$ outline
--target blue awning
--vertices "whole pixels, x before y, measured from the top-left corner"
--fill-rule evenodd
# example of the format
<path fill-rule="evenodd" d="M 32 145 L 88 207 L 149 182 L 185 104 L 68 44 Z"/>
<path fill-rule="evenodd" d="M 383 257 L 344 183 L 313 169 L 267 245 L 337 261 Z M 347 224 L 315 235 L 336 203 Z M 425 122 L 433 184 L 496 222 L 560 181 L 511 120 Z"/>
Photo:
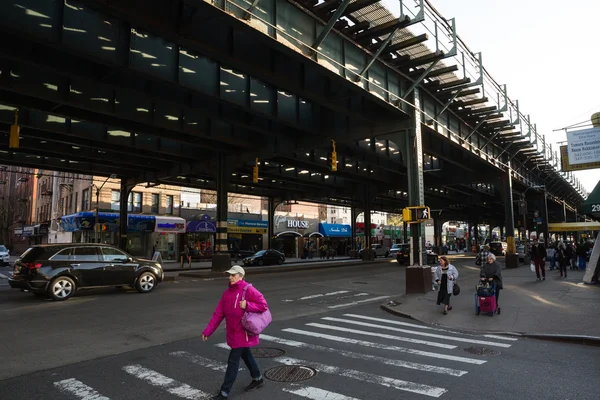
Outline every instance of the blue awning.
<path fill-rule="evenodd" d="M 90 231 L 94 231 L 95 220 L 96 216 L 94 212 L 80 212 L 73 214 L 61 217 L 61 224 L 65 232 Z M 127 232 L 154 232 L 155 216 L 151 215 L 128 214 L 128 223 Z M 98 219 L 99 224 L 104 224 L 108 226 L 108 230 L 112 232 L 117 232 L 119 228 L 119 214 L 115 213 L 99 212 Z"/>
<path fill-rule="evenodd" d="M 352 237 L 352 229 L 350 225 L 319 223 L 319 231 L 323 236 L 328 237 Z"/>

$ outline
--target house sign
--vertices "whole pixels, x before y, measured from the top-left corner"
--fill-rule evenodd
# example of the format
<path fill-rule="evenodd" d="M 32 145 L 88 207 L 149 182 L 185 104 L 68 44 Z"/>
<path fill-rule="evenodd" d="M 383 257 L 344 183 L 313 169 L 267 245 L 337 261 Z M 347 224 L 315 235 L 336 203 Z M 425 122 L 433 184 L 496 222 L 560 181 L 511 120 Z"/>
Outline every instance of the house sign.
<path fill-rule="evenodd" d="M 309 226 L 309 222 L 307 221 L 291 220 L 287 220 L 287 228 L 292 228 L 307 229 Z"/>

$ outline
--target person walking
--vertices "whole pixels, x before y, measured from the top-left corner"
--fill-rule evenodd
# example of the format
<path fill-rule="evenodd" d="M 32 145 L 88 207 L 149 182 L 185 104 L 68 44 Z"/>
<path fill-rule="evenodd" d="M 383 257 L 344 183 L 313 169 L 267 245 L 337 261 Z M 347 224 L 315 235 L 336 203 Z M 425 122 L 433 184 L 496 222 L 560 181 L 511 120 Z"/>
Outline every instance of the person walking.
<path fill-rule="evenodd" d="M 555 250 L 554 246 L 549 246 L 549 247 L 547 250 L 547 259 L 549 260 L 550 264 L 550 271 L 554 270 L 556 262 L 556 248 Z"/>
<path fill-rule="evenodd" d="M 209 323 L 202 333 L 202 340 L 206 341 L 218 327 L 224 318 L 226 322 L 226 341 L 231 349 L 228 359 L 224 381 L 218 393 L 211 399 L 225 399 L 229 396 L 239 370 L 240 358 L 244 360 L 252 378 L 252 382 L 244 390 L 248 392 L 263 387 L 264 381 L 258 365 L 254 358 L 250 348 L 259 345 L 259 335 L 250 335 L 244 328 L 242 324 L 242 318 L 245 312 L 263 313 L 269 308 L 262 294 L 255 288 L 244 280 L 245 272 L 241 266 L 235 265 L 225 272 L 229 275 L 229 286 L 222 295 Z M 241 299 L 246 288 L 245 300 Z"/>
<path fill-rule="evenodd" d="M 489 281 L 487 282 L 495 282 L 496 286 L 495 293 L 496 303 L 496 307 L 498 307 L 499 291 L 503 289 L 501 267 L 494 254 L 490 253 L 485 263 L 481 266 L 480 271 L 481 282 Z"/>
<path fill-rule="evenodd" d="M 457 269 L 451 264 L 450 264 L 445 256 L 440 256 L 439 261 L 440 265 L 436 269 L 434 276 L 434 280 L 437 284 L 439 288 L 437 300 L 437 305 L 444 304 L 444 309 L 443 314 L 447 314 L 452 308 L 450 305 L 450 298 L 453 292 L 454 284 L 459 276 Z"/>
<path fill-rule="evenodd" d="M 569 262 L 566 254 L 566 250 L 567 248 L 563 241 L 562 240 L 558 243 L 556 251 L 556 257 L 558 261 L 559 264 L 560 276 L 563 277 L 563 271 L 564 273 L 564 277 L 567 278 L 567 266 L 568 262 Z"/>
<path fill-rule="evenodd" d="M 487 260 L 488 255 L 491 254 L 489 245 L 484 245 L 482 250 L 480 252 L 476 257 L 476 262 L 475 260 L 476 265 L 480 266 L 486 262 Z"/>
<path fill-rule="evenodd" d="M 532 262 L 534 262 L 537 280 L 545 280 L 545 271 L 546 249 L 542 243 L 538 243 L 538 239 L 534 239 L 534 243 L 530 250 L 531 258 Z M 540 275 L 540 269 L 541 271 L 541 278 Z"/>

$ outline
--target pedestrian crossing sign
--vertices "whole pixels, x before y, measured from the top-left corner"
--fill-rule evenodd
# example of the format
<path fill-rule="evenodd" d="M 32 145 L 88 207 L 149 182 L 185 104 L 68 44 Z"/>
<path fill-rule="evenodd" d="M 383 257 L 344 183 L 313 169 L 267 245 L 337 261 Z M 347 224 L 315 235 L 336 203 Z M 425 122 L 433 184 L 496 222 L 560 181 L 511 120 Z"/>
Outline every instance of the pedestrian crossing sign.
<path fill-rule="evenodd" d="M 413 207 L 407 207 L 403 209 L 403 221 L 407 223 L 413 223 L 422 222 L 427 220 L 431 218 L 430 208 L 426 206 L 415 206 Z"/>

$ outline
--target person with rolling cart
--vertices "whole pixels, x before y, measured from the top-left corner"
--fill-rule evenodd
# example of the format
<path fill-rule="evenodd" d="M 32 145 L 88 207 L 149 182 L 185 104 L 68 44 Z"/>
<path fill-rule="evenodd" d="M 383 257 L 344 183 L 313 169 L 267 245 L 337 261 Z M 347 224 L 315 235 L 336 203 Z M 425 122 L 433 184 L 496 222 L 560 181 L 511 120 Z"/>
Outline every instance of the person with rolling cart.
<path fill-rule="evenodd" d="M 487 312 L 492 315 L 495 313 L 500 314 L 501 310 L 498 303 L 499 293 L 503 286 L 502 280 L 501 265 L 497 262 L 496 257 L 493 253 L 489 253 L 487 258 L 487 262 L 483 263 L 480 269 L 480 283 L 477 287 L 477 292 L 475 296 L 476 313 Z"/>

